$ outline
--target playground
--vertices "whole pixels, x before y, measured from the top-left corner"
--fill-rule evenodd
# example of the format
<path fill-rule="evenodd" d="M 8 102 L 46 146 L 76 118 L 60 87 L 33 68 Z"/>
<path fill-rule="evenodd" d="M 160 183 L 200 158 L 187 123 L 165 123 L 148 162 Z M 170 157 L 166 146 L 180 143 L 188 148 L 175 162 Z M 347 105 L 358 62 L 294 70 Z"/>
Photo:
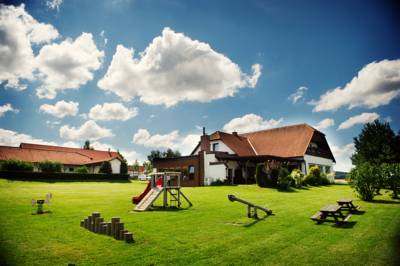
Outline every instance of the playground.
<path fill-rule="evenodd" d="M 203 265 L 229 264 L 240 265 L 308 265 L 313 264 L 328 265 L 393 265 L 398 262 L 400 242 L 400 201 L 393 201 L 387 193 L 377 197 L 375 202 L 370 203 L 359 201 L 348 185 L 335 185 L 324 187 L 310 187 L 289 192 L 280 192 L 275 189 L 260 188 L 255 185 L 183 188 L 182 191 L 192 204 L 191 208 L 183 199 L 181 208 L 156 208 L 143 212 L 134 211 L 131 197 L 140 195 L 147 187 L 147 181 L 136 181 L 124 183 L 76 182 L 62 182 L 56 183 L 9 181 L 0 179 L 0 222 L 2 226 L 0 236 L 1 255 L 0 261 L 8 265 L 101 265 L 109 264 L 120 265 L 186 265 L 190 264 Z M 316 224 L 310 218 L 322 205 L 335 203 L 339 199 L 350 198 L 366 212 L 353 216 L 347 225 L 338 227 L 331 223 Z M 124 228 L 133 233 L 135 243 L 127 243 L 106 235 L 93 233 L 80 226 L 80 221 L 93 212 L 99 212 L 106 221 L 118 216 L 124 224 Z M 247 217 L 247 207 L 241 203 L 228 200 L 229 193 L 257 205 L 270 208 L 274 213 L 259 220 Z M 36 208 L 31 206 L 31 200 L 45 197 L 46 193 L 52 193 L 51 204 L 43 207 L 46 214 L 32 215 Z M 154 201 L 154 206 L 163 206 L 163 196 Z"/>

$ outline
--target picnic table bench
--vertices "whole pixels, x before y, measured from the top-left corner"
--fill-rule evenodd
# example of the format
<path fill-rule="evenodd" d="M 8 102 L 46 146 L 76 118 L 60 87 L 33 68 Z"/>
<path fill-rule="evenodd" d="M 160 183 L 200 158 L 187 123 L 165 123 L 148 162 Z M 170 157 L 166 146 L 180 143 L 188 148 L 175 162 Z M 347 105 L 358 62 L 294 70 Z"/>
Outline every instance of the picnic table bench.
<path fill-rule="evenodd" d="M 320 209 L 320 211 L 315 214 L 311 217 L 311 219 L 320 223 L 326 221 L 330 221 L 326 218 L 331 217 L 333 218 L 335 223 L 337 224 L 341 223 L 346 222 L 349 220 L 352 215 L 350 214 L 349 213 L 346 217 L 342 212 L 342 206 L 338 205 L 329 205 Z"/>
<path fill-rule="evenodd" d="M 360 206 L 355 206 L 352 201 L 353 200 L 347 199 L 339 199 L 341 200 L 337 200 L 338 205 L 342 206 L 342 209 L 345 209 L 352 213 L 357 212 L 360 208 Z"/>

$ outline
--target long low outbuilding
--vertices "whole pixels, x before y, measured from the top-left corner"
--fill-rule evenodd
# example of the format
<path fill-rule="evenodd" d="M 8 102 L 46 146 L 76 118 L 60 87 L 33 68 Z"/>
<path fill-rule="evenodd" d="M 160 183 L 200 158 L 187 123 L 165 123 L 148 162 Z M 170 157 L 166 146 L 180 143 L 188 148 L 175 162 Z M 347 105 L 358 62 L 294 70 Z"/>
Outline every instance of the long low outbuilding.
<path fill-rule="evenodd" d="M 75 172 L 78 167 L 85 166 L 87 167 L 90 173 L 98 173 L 102 163 L 106 161 L 110 162 L 112 170 L 112 173 L 120 173 L 120 168 L 121 162 L 125 159 L 118 152 L 76 148 L 35 144 L 29 143 L 21 143 L 19 147 L 4 146 L 0 146 L 0 161 L 9 160 L 19 160 L 34 163 L 34 171 L 41 171 L 37 166 L 39 162 L 49 161 L 61 163 L 63 172 Z"/>

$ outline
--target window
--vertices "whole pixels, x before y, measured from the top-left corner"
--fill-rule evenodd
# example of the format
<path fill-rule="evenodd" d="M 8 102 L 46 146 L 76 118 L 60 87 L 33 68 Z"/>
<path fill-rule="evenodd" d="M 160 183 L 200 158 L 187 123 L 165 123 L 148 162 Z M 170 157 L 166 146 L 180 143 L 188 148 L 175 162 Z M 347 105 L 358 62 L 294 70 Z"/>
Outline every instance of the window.
<path fill-rule="evenodd" d="M 212 146 L 212 150 L 214 151 L 218 151 L 219 149 L 219 143 L 213 143 Z"/>
<path fill-rule="evenodd" d="M 331 170 L 330 166 L 325 166 L 325 173 L 329 174 L 331 171 Z"/>
<path fill-rule="evenodd" d="M 70 172 L 74 172 L 74 168 L 70 167 L 69 170 Z"/>
<path fill-rule="evenodd" d="M 189 180 L 193 180 L 195 176 L 195 167 L 193 165 L 189 165 L 188 168 L 188 174 Z"/>

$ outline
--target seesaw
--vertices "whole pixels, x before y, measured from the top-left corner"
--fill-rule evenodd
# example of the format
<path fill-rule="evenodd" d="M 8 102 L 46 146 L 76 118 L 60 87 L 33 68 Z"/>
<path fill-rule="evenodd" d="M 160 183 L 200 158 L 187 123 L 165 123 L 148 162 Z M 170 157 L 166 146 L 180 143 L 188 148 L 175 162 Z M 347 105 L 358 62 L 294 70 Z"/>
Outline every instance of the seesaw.
<path fill-rule="evenodd" d="M 269 209 L 265 207 L 259 206 L 245 200 L 239 198 L 233 195 L 228 195 L 228 199 L 232 202 L 237 201 L 246 205 L 247 205 L 247 214 L 248 218 L 252 218 L 259 219 L 257 214 L 257 210 L 265 211 L 266 215 L 272 215 L 272 210 Z"/>

